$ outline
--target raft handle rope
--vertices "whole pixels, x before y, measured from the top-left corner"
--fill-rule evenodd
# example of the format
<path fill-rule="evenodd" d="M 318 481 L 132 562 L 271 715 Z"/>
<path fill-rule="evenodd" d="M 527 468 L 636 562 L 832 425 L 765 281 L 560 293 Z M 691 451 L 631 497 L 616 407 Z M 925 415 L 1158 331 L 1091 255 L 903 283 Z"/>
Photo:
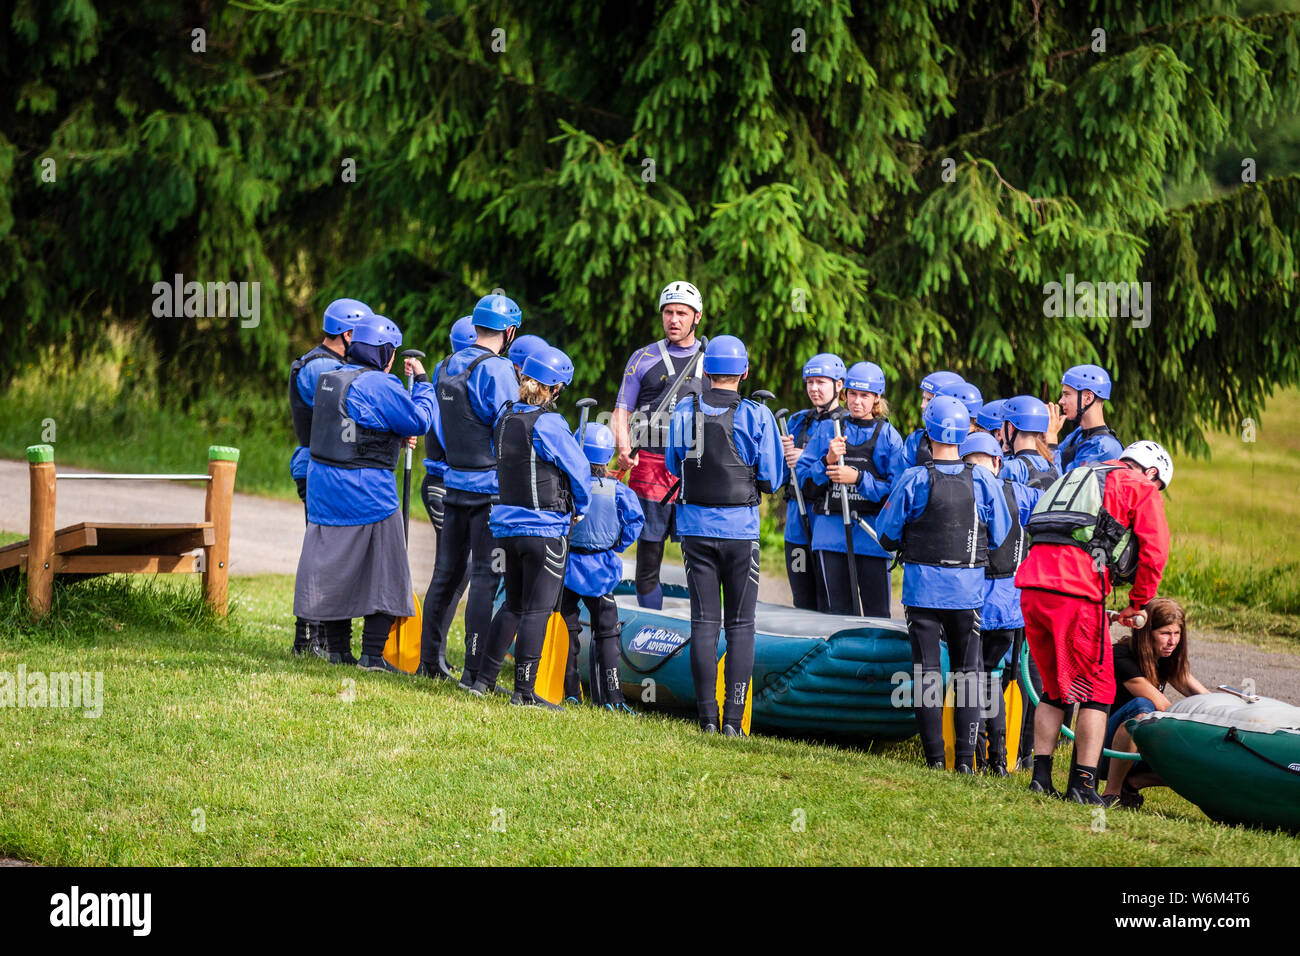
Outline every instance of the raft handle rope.
<path fill-rule="evenodd" d="M 1249 753 L 1277 769 L 1300 776 L 1300 768 L 1296 765 L 1287 766 L 1273 760 L 1267 756 L 1253 749 L 1240 738 L 1236 727 L 1229 727 L 1224 738 L 1225 742 L 1234 742 Z"/>
<path fill-rule="evenodd" d="M 56 474 L 56 479 L 65 480 L 89 479 L 100 480 L 164 480 L 187 481 L 210 481 L 212 476 L 207 474 L 137 474 L 109 473 L 100 474 L 96 473 Z"/>
<path fill-rule="evenodd" d="M 1029 671 L 1030 652 L 1026 642 L 1021 654 L 1020 669 L 1020 684 L 1036 708 L 1041 701 L 1033 686 Z M 1102 755 L 1112 759 L 1137 760 L 1141 759 L 1140 753 L 1133 753 L 1119 752 L 1103 747 Z M 1062 723 L 1061 731 L 1070 741 L 1075 741 L 1075 735 L 1072 729 Z"/>

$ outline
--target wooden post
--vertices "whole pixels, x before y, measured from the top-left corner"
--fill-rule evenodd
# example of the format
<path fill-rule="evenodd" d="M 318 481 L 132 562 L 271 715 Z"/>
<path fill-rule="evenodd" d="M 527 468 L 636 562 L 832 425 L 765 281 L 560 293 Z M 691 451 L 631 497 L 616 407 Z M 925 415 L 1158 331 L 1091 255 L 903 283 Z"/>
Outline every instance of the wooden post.
<path fill-rule="evenodd" d="M 56 480 L 52 445 L 42 444 L 26 448 L 29 465 L 29 543 L 27 565 L 28 605 L 33 619 L 39 619 L 51 609 L 53 588 L 56 506 Z"/>
<path fill-rule="evenodd" d="M 209 471 L 210 478 L 207 491 L 204 520 L 213 523 L 214 541 L 212 545 L 204 548 L 205 563 L 202 578 L 205 599 L 219 615 L 225 616 L 227 612 L 229 545 L 233 492 L 239 452 L 237 448 L 222 446 L 209 446 Z"/>

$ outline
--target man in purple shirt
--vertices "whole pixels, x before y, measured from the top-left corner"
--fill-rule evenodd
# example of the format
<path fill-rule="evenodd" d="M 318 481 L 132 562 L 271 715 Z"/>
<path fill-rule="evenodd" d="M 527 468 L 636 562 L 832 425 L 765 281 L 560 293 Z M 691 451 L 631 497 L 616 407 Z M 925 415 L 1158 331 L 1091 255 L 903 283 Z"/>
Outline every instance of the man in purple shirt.
<path fill-rule="evenodd" d="M 628 484 L 637 494 L 646 519 L 636 550 L 636 590 L 640 606 L 658 609 L 662 607 L 662 590 L 658 581 L 665 540 L 673 533 L 674 503 L 660 504 L 675 480 L 664 465 L 664 454 L 673 407 L 685 396 L 704 392 L 701 350 L 695 331 L 702 314 L 702 299 L 697 288 L 687 281 L 674 281 L 664 288 L 658 300 L 665 338 L 635 351 L 627 363 L 611 424 L 618 452 L 617 468 L 620 473 L 631 469 Z"/>

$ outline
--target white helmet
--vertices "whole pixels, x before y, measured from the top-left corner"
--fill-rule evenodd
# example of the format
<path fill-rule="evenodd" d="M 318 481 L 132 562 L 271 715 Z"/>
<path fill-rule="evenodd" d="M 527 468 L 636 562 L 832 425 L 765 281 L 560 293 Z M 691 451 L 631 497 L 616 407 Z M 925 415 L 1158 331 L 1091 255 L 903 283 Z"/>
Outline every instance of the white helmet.
<path fill-rule="evenodd" d="M 1144 470 L 1154 467 L 1157 471 L 1157 476 L 1166 489 L 1170 486 L 1174 470 L 1171 456 L 1159 443 L 1149 440 L 1141 440 L 1131 444 L 1123 450 L 1120 457 L 1138 464 Z"/>
<path fill-rule="evenodd" d="M 697 288 L 691 283 L 679 280 L 668 284 L 663 290 L 659 298 L 659 307 L 661 311 L 666 304 L 673 303 L 684 303 L 699 313 L 703 311 L 702 298 Z"/>

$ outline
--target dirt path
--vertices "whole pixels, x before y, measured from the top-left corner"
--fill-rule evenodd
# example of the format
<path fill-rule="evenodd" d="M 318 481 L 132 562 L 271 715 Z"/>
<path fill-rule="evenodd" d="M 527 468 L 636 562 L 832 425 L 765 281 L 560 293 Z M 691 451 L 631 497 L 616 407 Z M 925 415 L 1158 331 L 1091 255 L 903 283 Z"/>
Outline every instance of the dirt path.
<path fill-rule="evenodd" d="M 57 528 L 87 520 L 116 521 L 181 521 L 202 519 L 205 490 L 196 484 L 141 481 L 59 482 L 56 521 Z M 231 573 L 239 576 L 268 573 L 293 574 L 296 570 L 304 525 L 303 509 L 296 503 L 236 493 L 232 514 Z M 1256 692 L 1300 705 L 1300 654 L 1266 651 L 1213 632 L 1193 631 L 1191 638 L 1193 674 L 1211 689 L 1221 683 L 1239 686 L 1246 677 L 1254 681 Z M 26 534 L 28 519 L 28 470 L 26 462 L 0 460 L 0 530 Z M 431 526 L 421 520 L 411 522 L 411 570 L 416 589 L 423 589 L 432 575 L 435 539 Z M 783 578 L 764 574 L 760 591 L 761 600 L 788 605 L 789 589 Z M 86 472 L 82 469 L 60 467 L 60 472 Z M 894 607 L 894 617 L 902 618 L 902 607 Z M 1125 633 L 1117 627 L 1113 632 L 1116 638 Z"/>

